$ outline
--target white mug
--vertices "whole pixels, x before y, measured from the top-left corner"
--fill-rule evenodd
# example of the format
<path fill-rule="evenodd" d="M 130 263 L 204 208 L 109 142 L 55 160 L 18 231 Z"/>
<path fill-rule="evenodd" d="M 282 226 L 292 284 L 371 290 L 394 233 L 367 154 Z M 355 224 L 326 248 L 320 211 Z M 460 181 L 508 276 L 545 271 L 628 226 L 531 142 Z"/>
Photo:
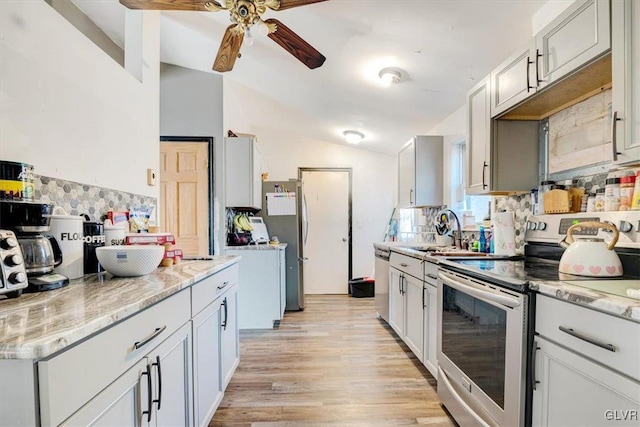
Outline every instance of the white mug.
<path fill-rule="evenodd" d="M 124 245 L 125 243 L 126 231 L 124 227 L 114 226 L 105 226 L 104 228 L 105 242 L 105 246 L 118 245 Z"/>
<path fill-rule="evenodd" d="M 63 208 L 58 206 L 53 211 L 50 221 L 50 232 L 56 239 L 61 249 L 63 263 L 54 269 L 54 272 L 66 276 L 70 279 L 75 279 L 83 277 L 84 273 L 84 245 L 83 226 L 84 218 L 80 216 L 67 215 Z"/>

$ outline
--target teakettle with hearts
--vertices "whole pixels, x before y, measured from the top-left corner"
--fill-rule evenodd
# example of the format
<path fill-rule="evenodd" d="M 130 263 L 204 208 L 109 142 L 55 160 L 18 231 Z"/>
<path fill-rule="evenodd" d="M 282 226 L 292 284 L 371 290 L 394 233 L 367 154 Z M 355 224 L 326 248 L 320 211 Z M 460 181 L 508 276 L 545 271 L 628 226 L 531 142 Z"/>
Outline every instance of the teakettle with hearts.
<path fill-rule="evenodd" d="M 623 267 L 617 253 L 613 249 L 619 237 L 619 232 L 616 226 L 611 224 L 592 221 L 588 221 L 572 225 L 567 231 L 567 235 L 565 239 L 566 243 L 560 243 L 567 248 L 560 259 L 559 272 L 574 275 L 596 277 L 615 277 L 623 275 Z M 583 228 L 597 228 L 608 229 L 613 232 L 613 239 L 607 244 L 603 239 L 597 238 L 573 238 L 573 232 Z"/>

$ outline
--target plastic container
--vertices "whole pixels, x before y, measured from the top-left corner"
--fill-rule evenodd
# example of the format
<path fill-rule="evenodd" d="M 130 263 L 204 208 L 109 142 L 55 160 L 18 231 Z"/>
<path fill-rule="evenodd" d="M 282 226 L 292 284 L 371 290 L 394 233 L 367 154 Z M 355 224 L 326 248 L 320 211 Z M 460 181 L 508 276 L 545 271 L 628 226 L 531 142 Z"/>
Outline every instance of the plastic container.
<path fill-rule="evenodd" d="M 486 244 L 486 237 L 484 231 L 484 227 L 481 226 L 479 229 L 479 244 L 478 251 L 484 253 L 485 253 L 487 249 Z"/>
<path fill-rule="evenodd" d="M 375 293 L 375 282 L 373 278 L 367 277 L 362 277 L 353 279 L 348 281 L 349 287 L 349 294 L 353 297 L 357 298 L 370 297 L 374 297 Z"/>
<path fill-rule="evenodd" d="M 605 182 L 605 192 L 604 211 L 618 211 L 620 207 L 620 178 L 608 178 Z"/>
<path fill-rule="evenodd" d="M 587 203 L 586 212 L 594 212 L 595 210 L 596 194 L 594 193 L 589 193 Z"/>
<path fill-rule="evenodd" d="M 630 210 L 633 198 L 633 197 L 636 178 L 635 174 L 630 176 L 625 176 L 620 179 L 620 206 L 619 210 L 623 211 Z"/>

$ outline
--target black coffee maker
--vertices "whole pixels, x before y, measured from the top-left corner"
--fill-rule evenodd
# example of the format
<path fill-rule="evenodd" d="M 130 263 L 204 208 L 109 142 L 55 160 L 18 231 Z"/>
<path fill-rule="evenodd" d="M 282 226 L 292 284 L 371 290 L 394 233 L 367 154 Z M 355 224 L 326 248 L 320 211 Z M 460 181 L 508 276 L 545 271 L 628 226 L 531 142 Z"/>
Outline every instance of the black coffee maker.
<path fill-rule="evenodd" d="M 21 248 L 29 284 L 26 292 L 37 292 L 61 288 L 69 283 L 69 279 L 65 276 L 58 274 L 51 274 L 55 268 L 62 263 L 62 252 L 56 239 L 52 236 L 47 234 L 50 229 L 49 225 L 52 208 L 49 204 L 19 201 L 0 200 L 0 229 L 8 229 L 14 232 Z"/>

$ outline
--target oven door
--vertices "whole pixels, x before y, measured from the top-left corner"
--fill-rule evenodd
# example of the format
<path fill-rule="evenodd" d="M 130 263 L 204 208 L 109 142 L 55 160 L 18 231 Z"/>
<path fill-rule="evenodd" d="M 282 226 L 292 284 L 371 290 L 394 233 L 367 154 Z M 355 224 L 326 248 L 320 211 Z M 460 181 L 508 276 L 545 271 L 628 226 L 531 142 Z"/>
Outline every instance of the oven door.
<path fill-rule="evenodd" d="M 518 426 L 524 423 L 525 370 L 526 326 L 526 295 L 441 268 L 438 277 L 438 317 L 441 325 L 438 331 L 437 356 L 439 367 L 438 394 L 443 403 L 460 425 L 500 426 Z"/>

